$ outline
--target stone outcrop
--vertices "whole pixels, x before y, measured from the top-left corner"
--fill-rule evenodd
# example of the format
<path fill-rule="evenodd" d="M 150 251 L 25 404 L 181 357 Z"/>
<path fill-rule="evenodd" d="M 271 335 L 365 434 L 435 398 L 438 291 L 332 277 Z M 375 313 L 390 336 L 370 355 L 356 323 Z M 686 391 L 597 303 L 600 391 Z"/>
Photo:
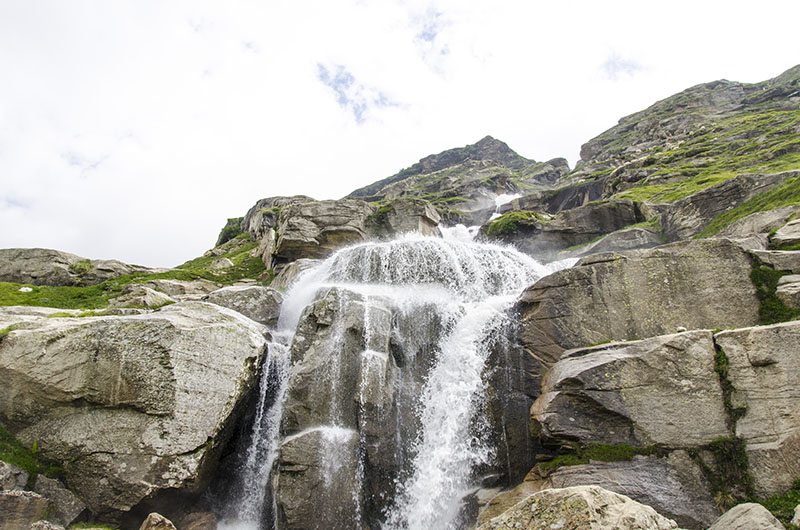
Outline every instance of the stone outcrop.
<path fill-rule="evenodd" d="M 367 218 L 367 229 L 372 237 L 385 238 L 408 232 L 416 232 L 423 235 L 439 237 L 441 235 L 438 226 L 442 218 L 432 204 L 425 200 L 408 198 L 398 198 L 381 207 Z"/>
<path fill-rule="evenodd" d="M 673 451 L 667 457 L 645 456 L 635 456 L 632 461 L 612 462 L 598 462 L 582 465 L 562 467 L 550 474 L 541 485 L 541 489 L 570 487 L 581 485 L 594 485 L 625 496 L 655 509 L 659 514 L 674 520 L 683 528 L 701 530 L 706 528 L 716 520 L 719 514 L 715 506 L 709 486 L 699 467 L 685 451 Z"/>
<path fill-rule="evenodd" d="M 800 244 L 800 219 L 790 222 L 779 228 L 770 238 L 771 243 L 777 246 L 792 246 Z"/>
<path fill-rule="evenodd" d="M 67 486 L 84 500 L 93 513 L 115 517 L 139 504 L 145 498 L 156 504 L 159 493 L 181 488 L 185 495 L 202 490 L 237 417 L 240 405 L 252 387 L 266 342 L 262 326 L 230 310 L 199 302 L 184 302 L 144 315 L 51 319 L 27 322 L 6 335 L 0 342 L 0 419 L 28 447 L 36 442 L 40 456 L 59 462 L 65 469 Z"/>
<path fill-rule="evenodd" d="M 556 259 L 563 259 L 577 257 L 583 257 L 599 253 L 616 252 L 629 250 L 650 248 L 664 244 L 663 236 L 660 232 L 656 232 L 642 228 L 628 228 L 616 231 L 609 234 L 596 241 L 590 243 L 584 246 L 571 250 L 565 250 L 560 252 L 556 255 Z"/>
<path fill-rule="evenodd" d="M 788 171 L 783 173 L 743 175 L 733 178 L 684 198 L 678 200 L 671 204 L 668 210 L 662 215 L 661 220 L 665 235 L 670 241 L 685 240 L 699 233 L 717 216 L 739 205 L 758 194 L 772 187 L 782 183 L 789 178 L 800 175 L 800 171 Z"/>
<path fill-rule="evenodd" d="M 116 260 L 89 260 L 73 254 L 56 250 L 36 248 L 14 248 L 10 249 L 0 249 L 0 281 L 35 285 L 60 286 L 93 285 L 126 274 L 137 272 L 155 272 L 159 270 L 126 264 Z"/>
<path fill-rule="evenodd" d="M 749 470 L 754 480 L 754 486 L 757 494 L 765 497 L 788 490 L 793 480 L 800 476 L 800 358 L 800 321 L 720 332 L 716 336 L 717 343 L 730 360 L 729 379 L 735 389 L 732 399 L 734 407 L 745 406 L 746 411 L 736 424 L 736 435 L 745 440 L 749 463 Z"/>
<path fill-rule="evenodd" d="M 531 414 L 535 429 L 544 440 L 552 442 L 580 441 L 676 448 L 699 447 L 728 434 L 727 419 L 718 378 L 714 370 L 715 351 L 711 331 L 691 331 L 630 342 L 616 343 L 567 352 L 544 377 L 541 395 L 532 407 Z"/>
<path fill-rule="evenodd" d="M 544 261 L 550 261 L 558 257 L 558 252 L 574 246 L 588 244 L 602 236 L 616 231 L 628 226 L 645 220 L 636 203 L 629 200 L 613 200 L 589 204 L 562 211 L 554 216 L 544 215 L 528 211 L 526 216 L 515 221 L 513 230 L 506 231 L 499 227 L 504 221 L 503 217 L 485 224 L 480 232 L 490 239 L 497 239 L 515 246 L 518 250 Z M 506 215 L 513 216 L 514 212 Z"/>
<path fill-rule="evenodd" d="M 762 505 L 754 503 L 743 503 L 734 507 L 721 516 L 708 530 L 784 530 L 783 525 L 765 508 Z"/>
<path fill-rule="evenodd" d="M 749 276 L 752 267 L 750 255 L 728 240 L 698 240 L 677 243 L 652 249 L 628 251 L 617 254 L 601 254 L 583 259 L 574 267 L 549 275 L 530 287 L 522 294 L 518 305 L 522 326 L 520 341 L 535 356 L 551 363 L 559 359 L 564 350 L 615 340 L 629 340 L 666 334 L 683 327 L 687 329 L 711 329 L 719 327 L 739 327 L 757 324 L 759 303 Z"/>
<path fill-rule="evenodd" d="M 109 307 L 129 307 L 158 308 L 176 302 L 176 300 L 163 293 L 139 284 L 131 284 L 125 288 L 120 295 L 109 300 Z"/>
<path fill-rule="evenodd" d="M 269 287 L 255 286 L 232 286 L 219 289 L 210 293 L 203 300 L 234 310 L 255 321 L 268 326 L 274 326 L 277 322 L 283 297 L 281 293 L 275 289 Z"/>
<path fill-rule="evenodd" d="M 270 253 L 278 263 L 284 263 L 301 258 L 319 258 L 326 257 L 340 247 L 360 241 L 367 237 L 366 218 L 377 209 L 361 200 L 349 199 L 334 201 L 318 201 L 292 204 L 282 210 L 277 227 L 277 238 Z"/>
<path fill-rule="evenodd" d="M 478 530 L 556 529 L 571 530 L 673 530 L 677 528 L 676 522 L 659 515 L 656 511 L 625 496 L 617 494 L 596 486 L 579 486 L 561 489 L 547 489 L 532 495 L 501 515 L 481 525 Z"/>

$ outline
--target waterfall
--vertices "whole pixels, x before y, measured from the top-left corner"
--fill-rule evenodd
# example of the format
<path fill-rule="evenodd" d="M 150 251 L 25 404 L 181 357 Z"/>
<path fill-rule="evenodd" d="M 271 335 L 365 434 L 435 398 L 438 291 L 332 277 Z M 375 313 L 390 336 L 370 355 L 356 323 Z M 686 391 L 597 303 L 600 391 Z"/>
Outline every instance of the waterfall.
<path fill-rule="evenodd" d="M 301 274 L 286 294 L 278 324 L 279 334 L 285 338 L 283 349 L 276 347 L 262 377 L 262 392 L 242 481 L 241 503 L 231 510 L 240 528 L 265 528 L 273 523 L 259 523 L 272 484 L 276 489 L 268 511 L 279 519 L 278 526 L 313 528 L 383 528 L 387 530 L 424 530 L 430 528 L 464 528 L 463 498 L 475 489 L 476 476 L 496 464 L 496 432 L 506 427 L 493 428 L 485 414 L 487 402 L 487 361 L 508 320 L 507 312 L 524 288 L 563 264 L 543 265 L 509 247 L 458 240 L 407 235 L 389 242 L 368 242 L 341 249 L 319 265 Z M 279 384 L 264 382 L 280 371 Z"/>

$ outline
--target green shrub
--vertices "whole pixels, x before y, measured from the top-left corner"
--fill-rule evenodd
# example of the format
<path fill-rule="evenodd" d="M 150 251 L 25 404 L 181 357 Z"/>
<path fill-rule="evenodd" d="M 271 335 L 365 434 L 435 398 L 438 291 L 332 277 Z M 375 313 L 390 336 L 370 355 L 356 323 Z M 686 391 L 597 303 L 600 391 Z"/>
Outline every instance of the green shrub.
<path fill-rule="evenodd" d="M 74 262 L 68 265 L 68 269 L 72 272 L 80 276 L 84 275 L 91 272 L 94 268 L 89 259 Z"/>
<path fill-rule="evenodd" d="M 790 522 L 793 517 L 795 507 L 800 505 L 800 477 L 793 482 L 790 489 L 785 493 L 772 496 L 765 500 L 759 501 L 766 508 L 785 525 L 787 529 L 798 528 L 797 526 L 791 526 Z"/>
<path fill-rule="evenodd" d="M 776 292 L 779 279 L 789 273 L 785 271 L 776 271 L 769 267 L 763 266 L 756 266 L 751 270 L 750 278 L 756 289 L 756 295 L 760 301 L 759 314 L 759 318 L 760 324 L 765 325 L 788 321 L 800 318 L 800 309 L 796 309 L 788 307 L 777 297 Z"/>

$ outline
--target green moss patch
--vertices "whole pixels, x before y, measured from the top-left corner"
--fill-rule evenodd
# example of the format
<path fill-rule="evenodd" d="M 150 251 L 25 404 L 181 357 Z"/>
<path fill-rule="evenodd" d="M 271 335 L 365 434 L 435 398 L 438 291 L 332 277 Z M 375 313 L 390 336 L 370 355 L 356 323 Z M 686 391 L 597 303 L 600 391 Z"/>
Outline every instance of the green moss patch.
<path fill-rule="evenodd" d="M 759 323 L 765 325 L 789 321 L 800 318 L 800 309 L 796 309 L 788 307 L 777 297 L 776 292 L 779 279 L 783 276 L 790 273 L 786 271 L 776 271 L 769 267 L 765 266 L 756 266 L 751 270 L 750 278 L 756 289 L 756 294 L 760 302 L 759 311 Z"/>
<path fill-rule="evenodd" d="M 490 236 L 494 236 L 510 234 L 516 230 L 519 222 L 529 221 L 537 219 L 542 220 L 536 212 L 530 211 L 519 210 L 509 212 L 495 219 L 488 227 L 486 233 Z"/>
<path fill-rule="evenodd" d="M 713 457 L 713 467 L 709 466 L 699 455 L 699 450 L 690 450 L 689 453 L 701 469 L 709 483 L 718 509 L 723 512 L 742 502 L 746 502 L 753 498 L 753 480 L 748 470 L 748 458 L 744 440 L 734 436 L 730 436 L 716 439 L 700 449 L 710 452 Z"/>
<path fill-rule="evenodd" d="M 729 428 L 733 430 L 737 421 L 746 413 L 746 407 L 734 407 L 732 400 L 732 396 L 735 389 L 729 378 L 729 359 L 726 354 L 721 348 L 717 347 L 714 359 L 714 367 L 719 379 L 723 394 L 723 402 L 728 416 Z"/>
<path fill-rule="evenodd" d="M 542 472 L 549 473 L 560 467 L 565 466 L 587 464 L 591 461 L 611 462 L 632 460 L 635 455 L 648 455 L 657 454 L 656 447 L 636 447 L 624 444 L 615 444 L 590 443 L 583 445 L 575 444 L 572 448 L 574 452 L 556 456 L 553 460 L 539 464 Z"/>
<path fill-rule="evenodd" d="M 793 205 L 800 204 L 800 175 L 788 179 L 783 183 L 759 194 L 740 205 L 718 216 L 701 232 L 696 237 L 700 238 L 713 236 L 723 229 L 737 220 L 757 212 L 766 211 Z"/>
<path fill-rule="evenodd" d="M 61 477 L 63 474 L 63 469 L 53 463 L 39 457 L 36 453 L 36 446 L 32 451 L 26 448 L 4 426 L 0 424 L 0 461 L 19 467 L 29 474 L 29 480 L 28 485 L 31 486 L 37 474 L 41 473 L 50 477 Z"/>

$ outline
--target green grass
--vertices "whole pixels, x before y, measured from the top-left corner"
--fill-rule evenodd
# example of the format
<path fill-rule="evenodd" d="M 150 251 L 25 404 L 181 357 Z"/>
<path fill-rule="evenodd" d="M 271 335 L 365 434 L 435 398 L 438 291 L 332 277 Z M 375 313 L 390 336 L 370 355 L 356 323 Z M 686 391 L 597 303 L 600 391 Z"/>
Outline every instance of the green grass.
<path fill-rule="evenodd" d="M 541 219 L 537 212 L 518 210 L 509 212 L 499 217 L 492 222 L 487 229 L 487 235 L 492 236 L 510 234 L 516 230 L 519 222 L 524 221 L 528 221 L 536 219 Z"/>
<path fill-rule="evenodd" d="M 753 284 L 756 288 L 756 295 L 760 302 L 759 311 L 759 323 L 765 325 L 789 321 L 800 318 L 800 309 L 791 308 L 787 306 L 777 297 L 776 292 L 779 279 L 783 276 L 790 273 L 786 271 L 776 271 L 769 267 L 763 266 L 756 266 L 751 271 L 750 278 Z"/>
<path fill-rule="evenodd" d="M 800 505 L 800 477 L 793 482 L 790 489 L 785 493 L 772 496 L 767 499 L 759 501 L 758 502 L 768 509 L 775 517 L 781 521 L 788 530 L 799 528 L 800 527 L 790 525 L 790 521 L 793 518 L 795 506 Z"/>
<path fill-rule="evenodd" d="M 733 393 L 735 389 L 729 378 L 729 368 L 730 364 L 729 359 L 724 351 L 719 347 L 715 353 L 714 362 L 714 369 L 718 376 L 723 394 L 723 401 L 728 418 L 730 428 L 733 429 L 736 423 L 746 412 L 746 407 L 734 407 L 732 400 Z"/>
<path fill-rule="evenodd" d="M 746 502 L 753 498 L 753 480 L 748 469 L 749 463 L 744 439 L 733 436 L 716 438 L 702 448 L 713 455 L 713 469 L 699 455 L 699 451 L 695 449 L 688 451 L 694 461 L 698 464 L 709 483 L 718 509 L 723 512 L 742 502 Z"/>
<path fill-rule="evenodd" d="M 766 211 L 792 205 L 800 204 L 800 176 L 788 178 L 784 183 L 759 194 L 738 206 L 718 216 L 701 232 L 695 237 L 700 238 L 713 236 L 726 227 L 737 220 L 757 212 Z"/>
<path fill-rule="evenodd" d="M 701 126 L 697 126 L 685 141 L 667 150 L 652 148 L 643 166 L 648 168 L 649 174 L 633 187 L 618 193 L 614 197 L 668 203 L 693 194 L 741 174 L 748 173 L 773 173 L 793 169 L 800 169 L 800 142 L 797 138 L 797 128 L 800 123 L 800 110 L 776 110 L 763 107 L 758 107 L 731 117 L 707 121 Z M 629 134 L 623 133 L 607 145 L 614 151 L 616 143 L 621 152 L 616 156 L 623 157 L 622 150 L 632 139 Z"/>
<path fill-rule="evenodd" d="M 656 448 L 652 447 L 636 447 L 624 444 L 615 444 L 589 443 L 584 445 L 574 445 L 572 449 L 576 452 L 559 455 L 551 461 L 541 463 L 540 468 L 543 472 L 548 473 L 553 471 L 560 467 L 565 466 L 587 464 L 591 461 L 613 462 L 618 461 L 627 461 L 632 460 L 635 455 L 651 455 L 657 452 Z"/>
<path fill-rule="evenodd" d="M 30 450 L 25 447 L 0 423 L 0 461 L 19 467 L 29 474 L 28 486 L 32 485 L 37 474 L 41 473 L 50 477 L 61 477 L 63 474 L 63 469 L 53 463 L 40 458 L 36 453 L 34 445 L 34 450 Z"/>
<path fill-rule="evenodd" d="M 119 527 L 109 524 L 101 523 L 83 522 L 79 522 L 81 523 L 76 523 L 69 526 L 69 530 L 87 530 L 91 529 L 106 530 L 117 530 Z"/>
<path fill-rule="evenodd" d="M 162 279 L 188 281 L 203 279 L 222 285 L 228 285 L 245 278 L 257 278 L 266 271 L 264 264 L 258 256 L 251 257 L 250 253 L 259 243 L 249 240 L 248 234 L 242 234 L 221 246 L 226 252 L 220 256 L 200 257 L 189 261 L 172 270 L 161 273 L 149 273 L 139 272 L 121 276 L 93 286 L 74 287 L 26 286 L 31 288 L 32 292 L 20 292 L 21 284 L 0 282 L 0 306 L 9 306 L 16 305 L 50 307 L 64 309 L 96 310 L 107 307 L 109 299 L 120 295 L 127 286 Z M 235 264 L 230 268 L 219 270 L 210 270 L 210 264 L 218 258 L 228 258 Z"/>

